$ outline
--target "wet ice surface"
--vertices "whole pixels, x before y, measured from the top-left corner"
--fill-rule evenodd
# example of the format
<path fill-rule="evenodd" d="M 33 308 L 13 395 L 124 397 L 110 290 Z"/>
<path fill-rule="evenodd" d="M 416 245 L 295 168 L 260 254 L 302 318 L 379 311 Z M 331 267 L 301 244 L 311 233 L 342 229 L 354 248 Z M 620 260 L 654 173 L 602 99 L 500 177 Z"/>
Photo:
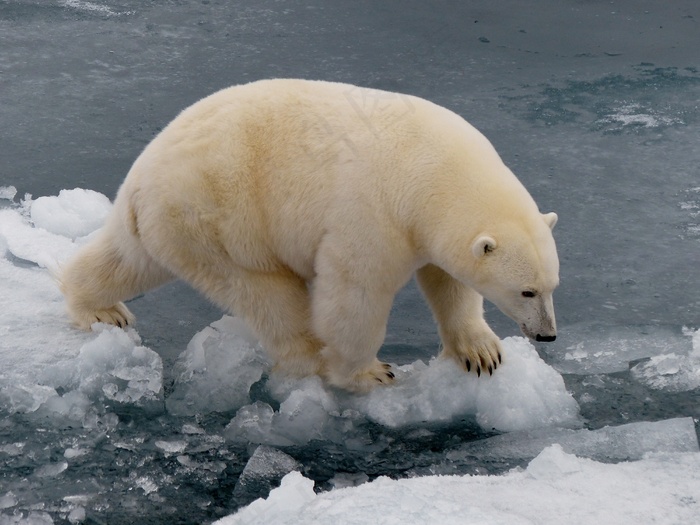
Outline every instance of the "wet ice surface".
<path fill-rule="evenodd" d="M 697 440 L 700 306 L 700 152 L 698 142 L 700 83 L 696 52 L 698 9 L 694 2 L 616 4 L 545 1 L 536 9 L 514 1 L 454 3 L 442 9 L 412 0 L 373 6 L 310 1 L 284 6 L 268 1 L 229 3 L 113 0 L 36 2 L 11 0 L 0 3 L 0 67 L 2 74 L 0 196 L 10 208 L 0 209 L 0 418 L 0 523 L 208 523 L 262 496 L 295 468 L 276 498 L 288 523 L 311 505 L 368 522 L 358 504 L 388 512 L 387 499 L 422 522 L 459 516 L 505 523 L 553 523 L 572 512 L 568 522 L 646 522 L 662 508 L 666 522 L 698 522 Z M 479 382 L 436 360 L 437 332 L 415 286 L 410 285 L 398 296 L 381 356 L 401 368 L 399 385 L 358 400 L 327 389 L 315 378 L 293 383 L 270 375 L 267 360 L 249 331 L 179 285 L 165 287 L 130 302 L 139 319 L 138 332 L 99 327 L 90 335 L 70 329 L 50 273 L 103 219 L 110 198 L 139 151 L 177 112 L 200 97 L 227 85 L 271 76 L 297 76 L 344 81 L 416 94 L 452 108 L 485 132 L 544 209 L 560 213 L 556 234 L 562 266 L 562 284 L 555 297 L 559 326 L 558 342 L 535 349 L 515 336 L 518 328 L 489 308 L 489 320 L 509 346 L 511 367 Z M 476 474 L 440 485 L 429 474 Z M 400 484 L 386 480 L 361 487 L 380 476 L 421 478 Z M 359 492 L 332 491 L 322 498 L 311 492 L 360 485 Z M 496 489 L 501 507 L 479 507 L 473 502 L 491 500 Z"/>
<path fill-rule="evenodd" d="M 524 465 L 547 447 L 558 443 L 566 452 L 601 461 L 640 460 L 650 453 L 698 453 L 697 433 L 691 417 L 632 423 L 591 430 L 581 428 L 591 407 L 612 402 L 610 381 L 616 381 L 626 394 L 632 384 L 646 393 L 646 403 L 655 404 L 665 395 L 698 391 L 700 332 L 687 329 L 678 336 L 648 327 L 640 333 L 617 330 L 605 337 L 583 339 L 549 366 L 527 340 L 516 336 L 503 340 L 503 364 L 492 378 L 467 375 L 451 361 L 432 358 L 395 364 L 396 384 L 359 397 L 327 388 L 317 376 L 297 381 L 271 374 L 270 363 L 255 336 L 241 320 L 227 315 L 196 333 L 166 373 L 161 355 L 144 345 L 138 333 L 96 323 L 89 334 L 68 327 L 61 298 L 50 272 L 93 234 L 95 210 L 109 210 L 102 194 L 75 189 L 34 200 L 27 198 L 0 210 L 0 239 L 3 249 L 0 272 L 7 293 L 3 294 L 0 393 L 2 448 L 7 483 L 0 502 L 15 519 L 82 521 L 91 515 L 148 519 L 152 511 L 206 521 L 268 494 L 289 471 L 300 470 L 321 489 L 356 486 L 383 474 L 399 477 L 441 474 L 499 474 Z M 557 367 L 569 371 L 568 388 Z M 13 190 L 3 187 L 0 193 L 13 197 Z"/>

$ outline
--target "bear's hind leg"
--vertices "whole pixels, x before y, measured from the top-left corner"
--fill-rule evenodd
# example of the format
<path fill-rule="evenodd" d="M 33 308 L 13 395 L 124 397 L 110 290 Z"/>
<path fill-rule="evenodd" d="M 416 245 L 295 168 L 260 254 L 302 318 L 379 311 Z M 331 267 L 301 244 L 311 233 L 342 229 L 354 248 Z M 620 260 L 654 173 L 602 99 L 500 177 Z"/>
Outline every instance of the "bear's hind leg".
<path fill-rule="evenodd" d="M 160 285 L 173 279 L 172 274 L 156 263 L 146 252 L 138 239 L 126 234 L 115 234 L 106 227 L 97 238 L 79 250 L 77 254 L 60 268 L 58 278 L 60 288 L 66 298 L 68 311 L 75 324 L 82 329 L 89 330 L 93 323 L 102 322 L 122 327 L 134 322 L 134 316 L 122 302 L 142 292 Z"/>
<path fill-rule="evenodd" d="M 416 272 L 417 280 L 432 310 L 437 323 L 443 346 L 443 355 L 452 358 L 468 371 L 475 371 L 479 376 L 483 372 L 493 373 L 501 362 L 501 351 L 500 340 L 483 319 L 483 298 L 475 291 L 454 278 L 436 266 L 428 264 Z"/>

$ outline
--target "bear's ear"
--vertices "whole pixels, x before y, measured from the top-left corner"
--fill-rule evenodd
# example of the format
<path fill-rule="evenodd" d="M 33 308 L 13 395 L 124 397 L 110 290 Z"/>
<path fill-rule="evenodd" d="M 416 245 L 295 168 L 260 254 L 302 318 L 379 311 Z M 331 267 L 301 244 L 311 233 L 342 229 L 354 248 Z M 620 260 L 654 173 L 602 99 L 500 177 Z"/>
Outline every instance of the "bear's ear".
<path fill-rule="evenodd" d="M 552 212 L 545 214 L 542 215 L 542 216 L 546 224 L 548 225 L 550 229 L 553 229 L 557 222 L 558 221 L 558 217 L 556 213 Z"/>
<path fill-rule="evenodd" d="M 481 235 L 483 236 L 478 237 L 472 246 L 472 252 L 475 258 L 479 258 L 495 250 L 497 246 L 496 240 L 491 237 L 486 235 Z"/>

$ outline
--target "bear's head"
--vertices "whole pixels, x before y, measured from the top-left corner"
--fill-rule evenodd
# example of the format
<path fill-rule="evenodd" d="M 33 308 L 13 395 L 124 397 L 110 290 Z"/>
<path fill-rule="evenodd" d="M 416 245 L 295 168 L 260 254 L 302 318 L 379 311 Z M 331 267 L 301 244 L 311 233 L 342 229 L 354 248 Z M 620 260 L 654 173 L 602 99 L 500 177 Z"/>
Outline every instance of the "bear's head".
<path fill-rule="evenodd" d="M 531 339 L 538 341 L 553 341 L 556 337 L 556 326 L 552 295 L 559 282 L 559 263 L 555 243 L 551 231 L 557 221 L 556 213 L 547 213 L 536 217 L 527 223 L 511 223 L 499 228 L 495 231 L 479 234 L 472 243 L 472 253 L 475 259 L 472 282 L 475 289 L 504 313 L 518 323 L 523 333 Z"/>

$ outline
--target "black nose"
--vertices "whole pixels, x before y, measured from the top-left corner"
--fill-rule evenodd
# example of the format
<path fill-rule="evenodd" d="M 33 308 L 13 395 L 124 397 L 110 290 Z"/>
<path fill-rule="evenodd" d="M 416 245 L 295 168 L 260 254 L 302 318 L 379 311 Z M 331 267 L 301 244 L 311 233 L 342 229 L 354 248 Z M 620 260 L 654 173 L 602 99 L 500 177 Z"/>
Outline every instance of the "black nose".
<path fill-rule="evenodd" d="M 552 342 L 556 340 L 556 335 L 545 336 L 538 334 L 537 333 L 535 340 L 538 342 Z"/>

